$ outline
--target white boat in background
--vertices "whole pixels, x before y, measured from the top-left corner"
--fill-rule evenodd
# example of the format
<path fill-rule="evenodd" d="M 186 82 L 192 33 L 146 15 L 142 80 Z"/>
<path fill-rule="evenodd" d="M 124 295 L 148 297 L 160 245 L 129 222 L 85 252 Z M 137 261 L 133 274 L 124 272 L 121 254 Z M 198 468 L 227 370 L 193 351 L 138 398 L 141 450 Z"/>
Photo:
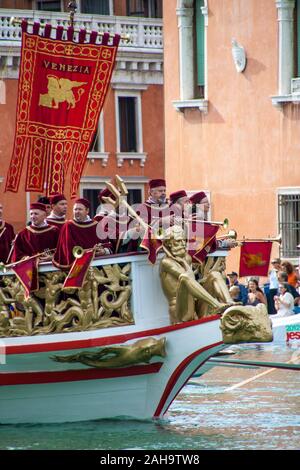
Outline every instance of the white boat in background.
<path fill-rule="evenodd" d="M 273 338 L 273 343 L 283 343 L 293 341 L 299 341 L 300 345 L 300 314 L 299 313 L 285 317 L 273 318 L 271 317 L 272 322 Z"/>

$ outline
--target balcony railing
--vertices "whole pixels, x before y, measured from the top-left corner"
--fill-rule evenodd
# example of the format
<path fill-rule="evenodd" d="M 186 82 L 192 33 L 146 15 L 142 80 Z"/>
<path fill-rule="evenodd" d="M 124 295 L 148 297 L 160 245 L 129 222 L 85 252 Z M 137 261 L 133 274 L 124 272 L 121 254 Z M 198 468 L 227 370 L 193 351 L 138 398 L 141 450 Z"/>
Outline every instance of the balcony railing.
<path fill-rule="evenodd" d="M 134 49 L 146 52 L 155 52 L 162 53 L 163 49 L 163 31 L 161 19 L 106 16 L 81 14 L 77 14 L 75 19 L 74 26 L 77 29 L 83 29 L 120 34 L 129 36 L 129 42 L 121 41 L 120 46 L 123 51 Z M 20 25 L 15 25 L 10 24 L 11 15 L 20 18 L 25 18 L 29 21 L 34 21 L 44 23 L 50 23 L 53 27 L 60 26 L 68 27 L 69 13 L 26 10 L 0 9 L 0 46 L 5 46 L 12 47 L 21 45 L 21 30 Z M 75 33 L 75 39 L 78 33 Z"/>

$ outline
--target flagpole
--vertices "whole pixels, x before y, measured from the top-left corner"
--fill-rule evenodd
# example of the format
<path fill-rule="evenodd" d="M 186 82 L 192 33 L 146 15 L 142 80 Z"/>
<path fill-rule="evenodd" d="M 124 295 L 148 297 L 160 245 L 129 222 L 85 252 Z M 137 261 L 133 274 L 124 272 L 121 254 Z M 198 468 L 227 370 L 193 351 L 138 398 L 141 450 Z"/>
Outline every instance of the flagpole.
<path fill-rule="evenodd" d="M 55 252 L 56 249 L 53 249 L 49 250 L 45 250 L 44 252 L 38 253 L 32 256 L 28 257 L 26 257 L 20 260 L 13 263 L 7 264 L 3 266 L 6 268 L 11 267 L 19 264 L 25 261 L 27 261 L 31 259 L 33 259 L 40 256 L 50 253 Z"/>

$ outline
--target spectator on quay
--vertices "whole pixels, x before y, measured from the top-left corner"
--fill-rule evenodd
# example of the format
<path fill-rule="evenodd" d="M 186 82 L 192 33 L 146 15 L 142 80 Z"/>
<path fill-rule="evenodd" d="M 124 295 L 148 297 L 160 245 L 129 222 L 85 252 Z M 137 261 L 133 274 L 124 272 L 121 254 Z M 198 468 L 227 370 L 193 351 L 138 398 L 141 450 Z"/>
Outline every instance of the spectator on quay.
<path fill-rule="evenodd" d="M 229 288 L 233 286 L 238 286 L 240 290 L 240 294 L 238 300 L 238 302 L 240 302 L 244 305 L 246 305 L 248 300 L 248 293 L 246 287 L 238 282 L 238 275 L 236 272 L 232 272 L 227 275 L 227 276 L 229 280 Z"/>
<path fill-rule="evenodd" d="M 294 309 L 294 299 L 292 295 L 288 291 L 288 283 L 280 283 L 279 286 L 279 291 L 280 295 L 279 296 L 275 296 L 274 299 L 275 307 L 277 311 L 276 315 L 273 315 L 273 319 L 275 317 L 284 317 L 289 316 L 294 314 L 293 307 Z"/>
<path fill-rule="evenodd" d="M 260 288 L 257 280 L 255 279 L 250 279 L 248 283 L 248 300 L 247 305 L 250 305 L 255 306 L 260 303 L 267 305 L 267 301 L 265 296 L 263 292 Z"/>
<path fill-rule="evenodd" d="M 287 261 L 283 261 L 281 267 L 282 265 L 283 271 L 285 271 L 287 273 L 288 277 L 288 283 L 295 288 L 296 288 L 298 284 L 298 279 L 295 270 L 294 266 L 289 262 Z"/>
<path fill-rule="evenodd" d="M 240 294 L 240 287 L 238 285 L 234 285 L 229 288 L 229 292 L 231 297 L 234 302 L 239 302 Z"/>
<path fill-rule="evenodd" d="M 276 311 L 274 301 L 274 296 L 278 294 L 279 281 L 278 280 L 278 273 L 281 269 L 281 261 L 279 258 L 275 258 L 271 261 L 272 267 L 272 268 L 269 273 L 269 291 L 267 295 L 268 308 L 268 312 L 271 316 L 272 315 L 276 314 Z"/>
<path fill-rule="evenodd" d="M 297 306 L 300 300 L 300 295 L 296 288 L 289 284 L 288 283 L 288 274 L 284 271 L 279 271 L 278 274 L 278 279 L 279 283 L 287 283 L 287 288 L 288 292 L 292 294 L 294 298 L 295 303 Z"/>

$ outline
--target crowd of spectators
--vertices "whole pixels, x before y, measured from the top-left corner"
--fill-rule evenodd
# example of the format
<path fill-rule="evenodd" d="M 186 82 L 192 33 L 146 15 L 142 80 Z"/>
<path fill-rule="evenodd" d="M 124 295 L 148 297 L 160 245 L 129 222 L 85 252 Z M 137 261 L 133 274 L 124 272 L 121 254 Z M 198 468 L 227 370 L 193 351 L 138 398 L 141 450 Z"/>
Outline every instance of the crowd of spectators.
<path fill-rule="evenodd" d="M 250 305 L 255 306 L 260 303 L 266 304 L 269 314 L 278 317 L 288 316 L 297 312 L 297 306 L 300 311 L 300 278 L 299 274 L 291 263 L 287 261 L 282 261 L 278 258 L 274 258 L 271 263 L 271 269 L 269 273 L 269 282 L 260 287 L 259 282 L 259 278 L 253 277 L 247 279 L 247 284 L 240 281 L 237 272 L 232 272 L 228 274 L 226 280 L 231 297 L 234 301 L 244 305 Z"/>

